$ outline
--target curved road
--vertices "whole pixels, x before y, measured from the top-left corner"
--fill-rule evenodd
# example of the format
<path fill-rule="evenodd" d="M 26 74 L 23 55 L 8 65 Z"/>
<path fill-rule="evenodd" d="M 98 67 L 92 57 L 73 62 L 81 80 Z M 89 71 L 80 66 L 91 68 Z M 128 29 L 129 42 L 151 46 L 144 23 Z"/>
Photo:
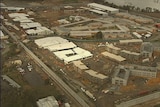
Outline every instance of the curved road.
<path fill-rule="evenodd" d="M 17 40 L 17 38 L 11 33 L 2 25 L 2 29 L 17 42 L 19 43 L 22 48 L 24 48 L 24 49 L 28 55 L 32 58 L 33 58 L 33 59 L 44 71 L 50 78 L 54 80 L 57 84 L 63 91 L 71 96 L 72 96 L 77 103 L 80 103 L 78 104 L 82 107 L 89 107 L 89 105 L 79 96 L 63 81 L 61 81 L 63 80 L 59 77 L 47 66 L 31 51 L 21 42 Z"/>

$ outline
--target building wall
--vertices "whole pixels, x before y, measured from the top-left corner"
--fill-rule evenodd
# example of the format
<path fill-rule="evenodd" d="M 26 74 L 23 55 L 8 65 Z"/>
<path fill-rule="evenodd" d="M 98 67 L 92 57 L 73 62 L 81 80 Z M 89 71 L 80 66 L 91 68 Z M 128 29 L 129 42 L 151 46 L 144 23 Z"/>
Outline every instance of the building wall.
<path fill-rule="evenodd" d="M 154 78 L 156 78 L 157 72 L 151 72 L 143 70 L 131 70 L 131 75 L 143 77 Z"/>
<path fill-rule="evenodd" d="M 116 78 L 112 78 L 112 84 L 114 84 L 126 86 L 127 84 L 127 80 L 122 79 L 115 77 Z"/>

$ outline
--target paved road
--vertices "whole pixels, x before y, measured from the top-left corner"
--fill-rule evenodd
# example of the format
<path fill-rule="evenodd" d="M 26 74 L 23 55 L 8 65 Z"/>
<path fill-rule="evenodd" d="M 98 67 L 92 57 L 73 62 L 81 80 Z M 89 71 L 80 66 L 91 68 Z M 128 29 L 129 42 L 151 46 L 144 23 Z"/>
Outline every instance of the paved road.
<path fill-rule="evenodd" d="M 42 68 L 46 74 L 48 74 L 49 77 L 54 80 L 61 89 L 68 94 L 73 97 L 76 102 L 79 103 L 80 107 L 89 107 L 89 105 L 80 97 L 63 81 L 61 81 L 63 80 L 59 77 L 47 66 L 33 53 L 21 42 L 17 40 L 16 36 L 15 36 L 11 33 L 2 25 L 2 27 L 5 31 L 10 36 L 17 42 L 21 45 L 19 46 L 22 46 L 28 55 Z"/>

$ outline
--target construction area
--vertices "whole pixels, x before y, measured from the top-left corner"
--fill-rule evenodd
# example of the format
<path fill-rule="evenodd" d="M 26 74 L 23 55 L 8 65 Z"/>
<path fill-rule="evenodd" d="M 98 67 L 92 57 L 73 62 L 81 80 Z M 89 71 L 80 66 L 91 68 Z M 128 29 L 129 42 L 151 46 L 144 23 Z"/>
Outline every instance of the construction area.
<path fill-rule="evenodd" d="M 149 101 L 156 100 L 156 105 L 160 100 L 160 93 L 160 31 L 158 20 L 146 17 L 139 16 L 122 11 L 119 9 L 96 3 L 85 2 L 83 3 L 74 3 L 51 6 L 51 5 L 43 0 L 44 4 L 43 6 L 39 3 L 33 3 L 29 5 L 11 7 L 9 3 L 1 3 L 1 19 L 2 23 L 14 37 L 23 44 L 31 51 L 48 67 L 52 70 L 79 96 L 91 107 L 124 107 L 124 105 L 129 105 L 125 107 L 137 106 L 144 103 L 144 104 Z M 5 83 L 7 81 L 11 86 L 17 90 L 21 90 L 18 95 L 24 94 L 23 90 L 30 90 L 32 94 L 34 91 L 38 94 L 43 94 L 33 97 L 34 106 L 41 107 L 52 105 L 52 107 L 79 107 L 68 94 L 61 90 L 59 86 L 45 73 L 43 68 L 32 58 L 26 54 L 24 50 L 20 46 L 17 41 L 13 41 L 9 35 L 5 30 L 1 29 L 0 34 L 2 42 L 1 47 L 3 59 L 6 60 L 3 65 L 2 75 L 3 83 L 7 87 Z M 32 90 L 32 88 L 38 86 L 41 91 Z M 14 68 L 14 73 L 8 71 L 8 69 L 12 67 Z M 46 91 L 54 89 L 54 92 L 45 93 Z M 147 100 L 139 101 L 141 99 L 145 99 Z M 19 78 L 15 78 L 17 74 Z"/>

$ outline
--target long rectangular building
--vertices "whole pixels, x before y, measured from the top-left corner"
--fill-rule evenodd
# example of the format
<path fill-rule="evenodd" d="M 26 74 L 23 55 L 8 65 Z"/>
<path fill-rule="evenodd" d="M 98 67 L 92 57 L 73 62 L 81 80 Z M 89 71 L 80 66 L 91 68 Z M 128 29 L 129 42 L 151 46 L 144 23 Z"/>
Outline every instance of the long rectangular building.
<path fill-rule="evenodd" d="M 98 10 L 100 10 L 105 11 L 109 13 L 118 13 L 119 11 L 119 9 L 114 8 L 107 6 L 95 3 L 90 3 L 89 2 L 88 7 Z"/>

